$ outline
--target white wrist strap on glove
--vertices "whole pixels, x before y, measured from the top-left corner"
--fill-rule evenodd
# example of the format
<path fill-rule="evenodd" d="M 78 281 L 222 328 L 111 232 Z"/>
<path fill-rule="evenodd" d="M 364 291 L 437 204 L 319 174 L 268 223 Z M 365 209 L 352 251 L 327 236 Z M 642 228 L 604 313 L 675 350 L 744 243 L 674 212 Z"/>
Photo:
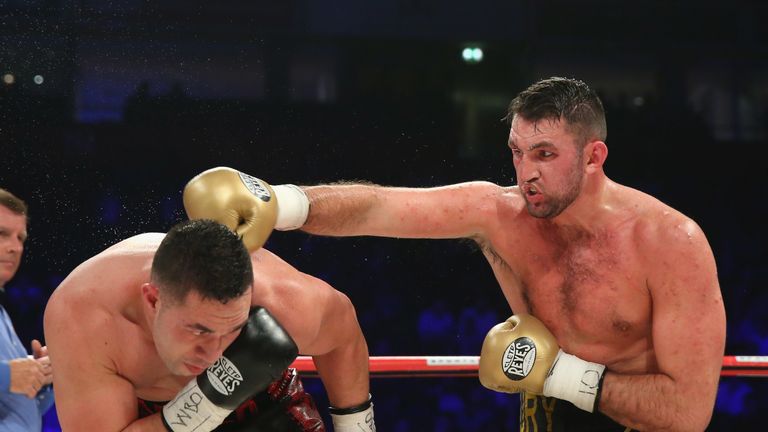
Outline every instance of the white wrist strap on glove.
<path fill-rule="evenodd" d="M 198 386 L 196 379 L 193 379 L 178 393 L 174 399 L 163 407 L 162 414 L 163 422 L 167 429 L 174 432 L 209 432 L 218 427 L 231 412 L 231 410 L 216 406 L 205 396 Z"/>
<path fill-rule="evenodd" d="M 309 208 L 309 202 L 308 198 L 302 189 L 295 185 L 289 184 L 272 186 L 277 202 L 277 217 L 275 229 L 282 231 L 300 229 L 304 224 L 308 216 Z"/>
<path fill-rule="evenodd" d="M 544 382 L 543 395 L 569 401 L 579 408 L 589 412 L 594 412 L 598 399 L 601 381 L 605 369 L 604 365 L 585 361 L 573 355 L 564 352 L 560 350 L 553 366 Z"/>
<path fill-rule="evenodd" d="M 332 408 L 330 410 L 332 420 L 334 428 L 334 432 L 375 432 L 376 430 L 374 419 L 373 406 L 369 394 L 369 400 L 358 406 L 344 409 Z"/>

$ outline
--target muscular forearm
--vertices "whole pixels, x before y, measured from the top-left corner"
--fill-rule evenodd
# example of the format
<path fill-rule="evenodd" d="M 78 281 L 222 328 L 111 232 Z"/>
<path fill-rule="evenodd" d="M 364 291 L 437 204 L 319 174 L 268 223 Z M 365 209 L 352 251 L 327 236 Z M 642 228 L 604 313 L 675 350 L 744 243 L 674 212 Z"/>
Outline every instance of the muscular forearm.
<path fill-rule="evenodd" d="M 599 404 L 599 410 L 623 425 L 639 430 L 672 431 L 703 431 L 709 423 L 714 403 L 714 392 L 709 388 L 701 388 L 686 392 L 671 378 L 665 374 L 626 375 L 607 372 L 603 384 Z"/>
<path fill-rule="evenodd" d="M 361 333 L 354 342 L 338 348 L 328 353 L 312 357 L 324 384 L 329 400 L 334 407 L 343 408 L 357 405 L 367 400 L 369 395 L 368 349 L 364 338 Z"/>
<path fill-rule="evenodd" d="M 95 430 L 104 431 L 137 432 L 168 432 L 162 421 L 161 414 L 157 413 L 140 419 L 129 420 L 107 409 L 94 409 L 92 413 L 75 413 L 67 412 L 66 408 L 62 410 L 57 406 L 59 409 L 59 420 L 63 431 L 69 431 Z M 98 413 L 97 417 L 88 418 L 97 415 L 93 413 Z M 128 426 L 124 426 L 129 422 Z"/>
<path fill-rule="evenodd" d="M 371 234 L 364 231 L 364 223 L 368 216 L 369 211 L 375 206 L 378 199 L 375 185 L 365 184 L 337 184 L 331 185 L 316 186 L 303 188 L 310 201 L 310 210 L 306 222 L 302 228 L 306 232 L 323 235 L 342 236 L 364 235 Z"/>

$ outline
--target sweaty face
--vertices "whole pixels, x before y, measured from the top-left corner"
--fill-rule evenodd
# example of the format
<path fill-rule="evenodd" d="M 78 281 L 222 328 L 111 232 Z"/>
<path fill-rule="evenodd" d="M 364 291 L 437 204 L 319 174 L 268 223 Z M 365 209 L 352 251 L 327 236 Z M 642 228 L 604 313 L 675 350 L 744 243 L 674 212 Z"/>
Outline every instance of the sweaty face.
<path fill-rule="evenodd" d="M 4 286 L 6 282 L 12 278 L 16 272 L 19 266 L 24 247 L 24 243 L 27 237 L 26 224 L 26 216 L 17 214 L 13 212 L 3 205 L 0 205 L 0 287 Z"/>
<path fill-rule="evenodd" d="M 575 137 L 565 125 L 564 121 L 554 120 L 541 120 L 537 122 L 530 122 L 516 115 L 512 122 L 508 145 L 513 153 L 513 160 L 520 192 L 526 203 L 527 212 L 535 218 L 553 218 L 565 210 L 578 196 L 582 188 L 584 173 L 582 165 L 583 156 L 575 141 Z"/>
<path fill-rule="evenodd" d="M 153 327 L 153 336 L 158 353 L 172 374 L 183 376 L 192 376 L 200 374 L 217 359 L 239 334 L 241 329 L 247 321 L 251 303 L 251 293 L 249 289 L 245 295 L 223 304 L 215 300 L 202 300 L 197 292 L 191 292 L 184 302 L 165 304 L 160 299 Z"/>

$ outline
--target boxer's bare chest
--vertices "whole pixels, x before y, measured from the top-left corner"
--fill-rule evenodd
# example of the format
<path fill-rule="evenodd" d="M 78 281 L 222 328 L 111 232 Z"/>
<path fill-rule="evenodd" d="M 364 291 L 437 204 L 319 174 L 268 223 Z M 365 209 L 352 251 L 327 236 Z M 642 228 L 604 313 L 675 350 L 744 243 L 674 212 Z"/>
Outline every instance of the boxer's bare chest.
<path fill-rule="evenodd" d="M 527 312 L 541 319 L 557 338 L 563 348 L 576 355 L 588 353 L 590 358 L 601 360 L 605 363 L 631 361 L 631 357 L 647 353 L 651 348 L 650 335 L 651 301 L 630 228 L 620 228 L 593 233 L 538 224 L 509 236 L 496 236 L 484 251 L 507 299 L 515 313 Z"/>

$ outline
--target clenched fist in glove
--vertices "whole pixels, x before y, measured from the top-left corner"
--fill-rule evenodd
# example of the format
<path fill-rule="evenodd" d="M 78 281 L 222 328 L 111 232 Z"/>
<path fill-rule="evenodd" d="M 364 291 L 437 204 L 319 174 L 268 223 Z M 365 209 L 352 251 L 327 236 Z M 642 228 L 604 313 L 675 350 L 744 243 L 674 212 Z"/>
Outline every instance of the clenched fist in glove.
<path fill-rule="evenodd" d="M 259 179 L 227 167 L 216 167 L 203 172 L 191 179 L 184 188 L 183 197 L 184 206 L 189 219 L 212 219 L 227 226 L 240 235 L 249 251 L 257 250 L 265 243 L 273 229 L 288 230 L 300 228 L 306 220 L 309 209 L 309 202 L 303 191 L 298 187 L 290 184 L 273 186 Z"/>
<path fill-rule="evenodd" d="M 600 364 L 585 361 L 561 350 L 555 338 L 542 322 L 530 315 L 514 315 L 502 323 L 496 325 L 488 333 L 482 346 L 479 369 L 479 377 L 482 385 L 492 390 L 510 393 L 523 391 L 569 401 L 579 408 L 593 413 L 598 403 L 605 366 Z"/>

